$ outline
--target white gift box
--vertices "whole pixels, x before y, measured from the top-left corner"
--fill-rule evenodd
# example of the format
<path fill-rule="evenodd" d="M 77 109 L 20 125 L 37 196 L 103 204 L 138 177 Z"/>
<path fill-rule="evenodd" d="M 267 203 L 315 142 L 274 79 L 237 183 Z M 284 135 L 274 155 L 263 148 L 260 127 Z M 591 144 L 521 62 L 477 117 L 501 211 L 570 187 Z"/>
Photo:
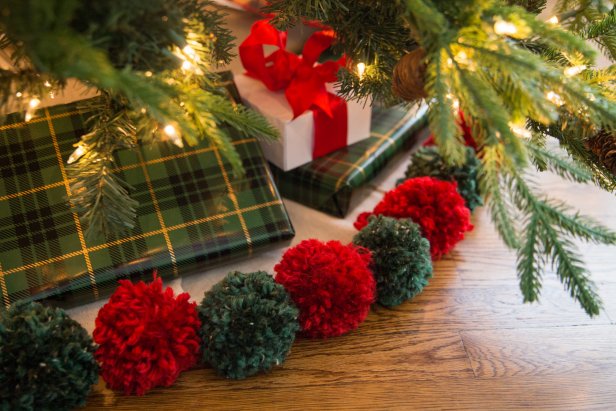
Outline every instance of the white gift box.
<path fill-rule="evenodd" d="M 284 91 L 272 92 L 260 81 L 242 74 L 236 74 L 234 77 L 237 88 L 244 103 L 263 115 L 280 132 L 280 140 L 273 142 L 265 141 L 261 143 L 264 154 L 267 159 L 282 170 L 287 171 L 305 164 L 313 160 L 314 130 L 313 112 L 309 110 L 294 119 L 292 109 L 286 99 Z M 369 103 L 351 101 L 347 103 L 348 121 L 348 130 L 347 141 L 348 145 L 358 142 L 370 136 L 371 114 L 371 108 Z M 333 84 L 327 84 L 328 91 L 335 93 Z"/>

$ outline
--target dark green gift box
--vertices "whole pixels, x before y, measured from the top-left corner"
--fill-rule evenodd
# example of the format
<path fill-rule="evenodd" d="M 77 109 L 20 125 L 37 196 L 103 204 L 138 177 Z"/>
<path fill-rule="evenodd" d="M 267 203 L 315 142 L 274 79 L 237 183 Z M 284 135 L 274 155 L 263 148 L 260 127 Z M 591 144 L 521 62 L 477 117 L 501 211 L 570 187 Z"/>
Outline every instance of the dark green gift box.
<path fill-rule="evenodd" d="M 234 139 L 234 144 L 241 156 L 246 172 L 242 178 L 234 177 L 218 151 L 206 143 L 184 149 L 168 144 L 157 144 L 119 152 L 117 156 L 117 172 L 134 188 L 132 195 L 140 203 L 136 227 L 129 234 L 95 242 L 87 242 L 78 219 L 67 203 L 68 184 L 64 167 L 75 143 L 84 132 L 84 115 L 78 109 L 78 104 L 69 104 L 42 110 L 27 124 L 16 115 L 9 115 L 0 125 L 0 307 L 6 307 L 20 299 L 53 299 L 56 304 L 69 305 L 104 298 L 113 290 L 120 278 L 152 280 L 151 270 L 157 267 L 159 277 L 168 278 L 205 269 L 213 264 L 248 255 L 266 246 L 293 238 L 294 231 L 257 141 L 241 135 Z M 230 96 L 238 98 L 233 85 L 229 84 Z"/>
<path fill-rule="evenodd" d="M 372 115 L 371 136 L 366 139 L 292 170 L 285 172 L 270 164 L 278 188 L 282 196 L 335 216 L 344 217 L 349 210 L 352 196 L 355 190 L 373 179 L 376 175 L 398 151 L 421 139 L 426 133 L 427 118 L 425 106 L 415 111 L 398 106 L 390 109 L 375 108 Z"/>

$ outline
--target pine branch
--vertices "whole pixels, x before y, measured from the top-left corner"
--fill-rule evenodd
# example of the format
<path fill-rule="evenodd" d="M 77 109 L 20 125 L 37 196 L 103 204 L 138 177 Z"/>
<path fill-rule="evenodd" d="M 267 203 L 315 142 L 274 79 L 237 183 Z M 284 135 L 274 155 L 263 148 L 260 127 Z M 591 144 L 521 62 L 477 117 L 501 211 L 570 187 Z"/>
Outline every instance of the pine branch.
<path fill-rule="evenodd" d="M 588 170 L 566 160 L 542 147 L 532 143 L 533 142 L 526 142 L 526 146 L 535 162 L 536 162 L 542 165 L 538 168 L 542 171 L 549 170 L 563 178 L 572 181 L 582 183 L 589 182 L 592 178 L 592 173 Z"/>
<path fill-rule="evenodd" d="M 117 109 L 118 105 L 109 94 L 104 93 L 100 101 L 92 102 L 82 109 L 96 113 L 88 120 L 94 131 L 83 135 L 78 146 L 83 153 L 80 157 L 74 153 L 66 170 L 71 181 L 70 188 L 71 192 L 70 203 L 78 214 L 82 223 L 86 228 L 86 238 L 95 238 L 102 233 L 106 236 L 116 233 L 121 233 L 133 228 L 138 203 L 129 196 L 130 186 L 113 172 L 114 166 L 113 152 L 121 148 L 132 148 L 135 144 L 133 127 L 126 109 Z"/>

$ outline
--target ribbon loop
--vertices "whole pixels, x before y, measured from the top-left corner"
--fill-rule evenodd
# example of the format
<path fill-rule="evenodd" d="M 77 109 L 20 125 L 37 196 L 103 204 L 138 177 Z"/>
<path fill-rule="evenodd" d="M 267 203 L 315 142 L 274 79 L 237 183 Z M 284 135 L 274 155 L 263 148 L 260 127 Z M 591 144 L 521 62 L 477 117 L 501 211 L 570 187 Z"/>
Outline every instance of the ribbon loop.
<path fill-rule="evenodd" d="M 270 24 L 270 18 L 256 22 L 252 27 L 250 35 L 239 47 L 241 61 L 248 75 L 259 80 L 271 91 L 285 90 L 285 96 L 293 112 L 294 119 L 312 109 L 315 128 L 313 151 L 313 159 L 343 147 L 347 146 L 348 122 L 348 114 L 346 101 L 327 90 L 327 83 L 336 81 L 338 71 L 345 65 L 346 59 L 343 57 L 337 61 L 328 61 L 318 65 L 317 62 L 322 53 L 332 45 L 335 39 L 335 33 L 331 30 L 325 30 L 313 33 L 306 42 L 301 57 L 285 50 L 288 33 L 279 31 Z M 263 50 L 267 44 L 279 48 L 266 57 Z"/>

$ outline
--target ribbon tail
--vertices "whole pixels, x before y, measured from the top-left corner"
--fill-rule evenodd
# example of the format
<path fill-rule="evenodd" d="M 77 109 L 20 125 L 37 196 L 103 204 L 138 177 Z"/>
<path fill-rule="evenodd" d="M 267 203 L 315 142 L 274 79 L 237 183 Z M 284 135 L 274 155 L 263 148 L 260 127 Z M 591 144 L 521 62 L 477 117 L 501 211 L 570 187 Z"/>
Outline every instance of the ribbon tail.
<path fill-rule="evenodd" d="M 332 116 L 329 115 L 320 108 L 313 108 L 314 131 L 313 160 L 331 152 L 347 146 L 348 134 L 348 113 L 346 101 L 339 97 L 330 94 L 330 104 Z"/>

